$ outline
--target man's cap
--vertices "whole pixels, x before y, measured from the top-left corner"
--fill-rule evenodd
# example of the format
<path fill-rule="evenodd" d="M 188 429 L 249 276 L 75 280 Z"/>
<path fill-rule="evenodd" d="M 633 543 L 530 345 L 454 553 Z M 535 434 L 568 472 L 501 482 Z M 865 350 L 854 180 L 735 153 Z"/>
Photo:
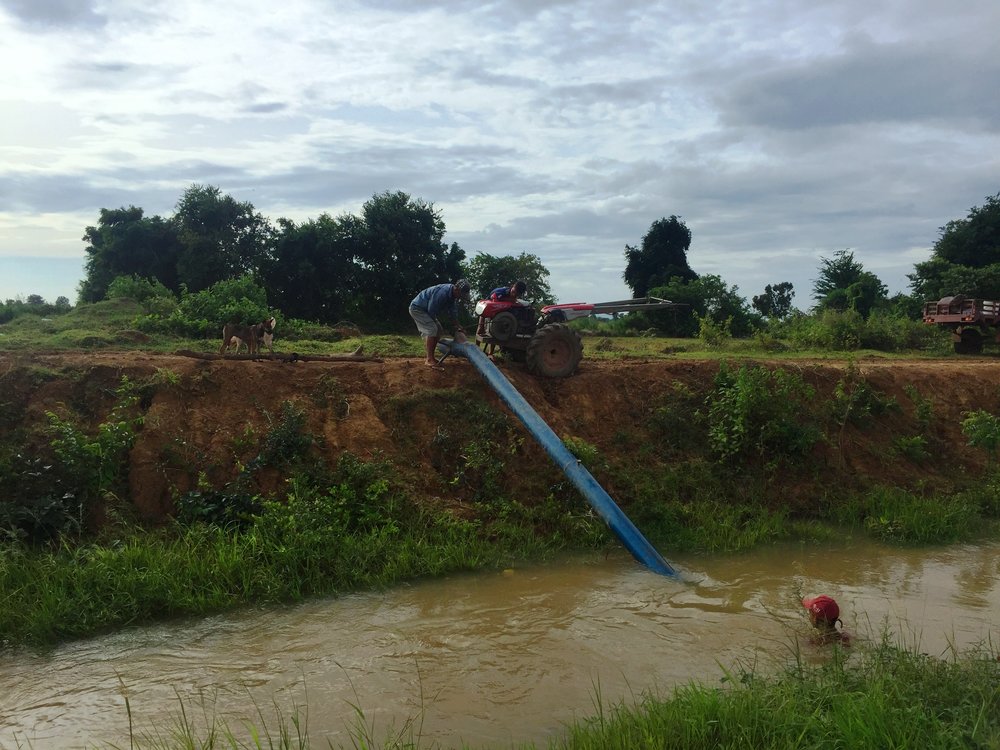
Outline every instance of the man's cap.
<path fill-rule="evenodd" d="M 835 600 L 828 596 L 824 595 L 802 599 L 802 605 L 813 614 L 816 619 L 822 619 L 833 624 L 839 617 L 839 607 Z"/>
<path fill-rule="evenodd" d="M 470 285 L 468 281 L 464 279 L 460 279 L 455 282 L 455 286 L 458 290 L 461 297 L 465 298 L 470 296 L 471 289 Z"/>

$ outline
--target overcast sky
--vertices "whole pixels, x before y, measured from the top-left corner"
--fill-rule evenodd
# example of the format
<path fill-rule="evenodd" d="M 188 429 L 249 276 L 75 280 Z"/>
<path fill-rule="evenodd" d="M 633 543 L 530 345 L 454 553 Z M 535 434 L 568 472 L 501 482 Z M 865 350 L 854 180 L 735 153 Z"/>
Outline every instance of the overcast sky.
<path fill-rule="evenodd" d="M 699 274 L 717 274 L 749 299 L 768 283 L 793 282 L 797 306 L 807 309 L 820 258 L 846 248 L 895 292 L 908 290 L 906 274 L 928 256 L 942 226 L 1000 191 L 1000 2 L 996 0 L 813 0 L 663 0 L 498 0 L 281 0 L 170 0 L 0 0 L 0 300 L 34 293 L 75 300 L 85 254 L 81 236 L 103 208 L 138 205 L 149 215 L 171 216 L 184 190 L 192 184 L 213 185 L 272 220 L 358 213 L 373 193 L 401 190 L 435 205 L 447 226 L 446 242 L 458 242 L 469 255 L 535 253 L 551 273 L 550 284 L 560 301 L 605 301 L 630 296 L 621 279 L 625 244 L 638 245 L 654 220 L 674 214 L 694 233 L 688 262 Z"/>

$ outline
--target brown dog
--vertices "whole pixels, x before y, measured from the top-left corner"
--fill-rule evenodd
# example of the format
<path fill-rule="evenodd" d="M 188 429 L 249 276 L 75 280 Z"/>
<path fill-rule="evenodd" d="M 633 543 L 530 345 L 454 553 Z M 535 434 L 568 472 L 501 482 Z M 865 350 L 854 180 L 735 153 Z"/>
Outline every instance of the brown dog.
<path fill-rule="evenodd" d="M 273 333 L 276 322 L 273 316 L 261 322 L 250 326 L 228 323 L 223 328 L 223 341 L 218 353 L 223 354 L 233 349 L 238 354 L 242 346 L 246 346 L 249 354 L 254 355 L 260 352 L 261 343 L 268 347 L 270 353 L 273 353 Z"/>

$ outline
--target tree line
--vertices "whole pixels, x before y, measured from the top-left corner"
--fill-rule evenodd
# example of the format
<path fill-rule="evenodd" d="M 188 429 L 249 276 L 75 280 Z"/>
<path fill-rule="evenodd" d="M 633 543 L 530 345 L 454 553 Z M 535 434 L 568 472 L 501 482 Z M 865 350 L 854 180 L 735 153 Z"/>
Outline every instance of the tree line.
<path fill-rule="evenodd" d="M 300 223 L 281 217 L 273 225 L 248 202 L 239 202 L 214 186 L 193 185 L 183 192 L 172 217 L 148 216 L 137 206 L 101 210 L 97 224 L 86 228 L 83 239 L 86 245 L 85 277 L 79 288 L 79 303 L 102 301 L 115 279 L 121 276 L 153 280 L 177 296 L 202 292 L 221 282 L 250 276 L 265 292 L 268 304 L 288 317 L 331 324 L 346 319 L 374 330 L 388 330 L 409 324 L 407 304 L 420 289 L 465 275 L 480 294 L 522 276 L 530 282 L 535 301 L 553 302 L 547 271 L 536 256 L 528 253 L 500 258 L 482 252 L 466 263 L 466 252 L 456 243 L 444 243 L 445 225 L 440 212 L 431 204 L 398 191 L 376 194 L 363 205 L 360 215 L 321 216 Z"/>
<path fill-rule="evenodd" d="M 228 290 L 258 289 L 261 305 L 281 311 L 284 317 L 329 324 L 347 320 L 373 331 L 408 328 L 407 302 L 423 287 L 465 276 L 481 298 L 496 286 L 521 278 L 527 281 L 535 304 L 554 303 L 547 270 L 535 254 L 497 256 L 482 252 L 469 259 L 457 243 L 446 244 L 444 219 L 434 205 L 398 191 L 376 194 L 363 204 L 360 215 L 321 216 L 299 223 L 283 217 L 272 223 L 247 202 L 238 202 L 215 186 L 193 185 L 184 191 L 171 217 L 148 216 L 137 206 L 100 210 L 97 224 L 85 228 L 85 278 L 80 282 L 78 303 L 94 303 L 131 286 L 121 279 L 144 280 L 181 299 L 224 285 Z M 928 261 L 917 264 L 909 277 L 912 293 L 888 297 L 887 287 L 846 249 L 821 258 L 813 288 L 811 312 L 852 311 L 864 319 L 876 313 L 918 318 L 921 301 L 953 294 L 1000 299 L 1000 192 L 942 228 Z M 728 335 L 743 336 L 800 313 L 793 305 L 795 290 L 789 281 L 776 281 L 749 301 L 718 275 L 698 275 L 687 260 L 694 235 L 681 218 L 675 215 L 654 221 L 638 246 L 625 245 L 623 279 L 636 297 L 654 296 L 687 304 L 686 310 L 635 317 L 634 325 L 652 327 L 667 335 L 692 336 L 707 322 L 724 328 Z M 0 323 L 12 316 L 12 305 L 36 307 L 46 304 L 35 294 L 25 302 L 8 301 L 0 313 Z M 53 313 L 67 308 L 68 299 L 58 300 Z"/>
<path fill-rule="evenodd" d="M 941 228 L 929 260 L 918 264 L 908 276 L 912 293 L 889 296 L 887 286 L 846 248 L 821 259 L 812 291 L 813 304 L 809 311 L 818 315 L 825 311 L 854 312 L 864 321 L 876 313 L 919 319 L 923 301 L 954 295 L 1000 300 L 1000 193 L 986 198 L 984 205 L 971 208 L 967 217 L 951 221 Z M 730 335 L 743 336 L 760 329 L 767 323 L 786 320 L 794 314 L 803 314 L 793 306 L 794 288 L 787 280 L 769 285 L 749 302 L 717 275 L 699 275 L 689 266 L 687 258 L 693 235 L 681 219 L 674 215 L 654 222 L 638 247 L 626 245 L 624 280 L 636 296 L 650 295 L 688 304 L 688 312 L 651 314 L 662 332 L 683 336 L 696 335 L 703 320 L 725 326 Z"/>

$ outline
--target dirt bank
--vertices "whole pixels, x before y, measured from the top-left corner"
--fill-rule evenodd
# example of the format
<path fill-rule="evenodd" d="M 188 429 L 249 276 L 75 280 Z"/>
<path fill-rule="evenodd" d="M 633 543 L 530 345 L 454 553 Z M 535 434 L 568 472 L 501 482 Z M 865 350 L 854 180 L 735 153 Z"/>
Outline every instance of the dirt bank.
<path fill-rule="evenodd" d="M 251 441 L 272 430 L 285 402 L 295 403 L 306 415 L 306 429 L 321 439 L 316 448 L 332 460 L 346 450 L 364 459 L 387 458 L 405 469 L 416 494 L 437 497 L 468 492 L 453 482 L 454 455 L 460 443 L 454 424 L 445 428 L 437 416 L 459 392 L 504 414 L 506 409 L 468 362 L 451 359 L 443 371 L 434 371 L 415 359 L 393 359 L 377 362 L 206 361 L 183 356 L 134 352 L 0 354 L 0 430 L 24 440 L 28 446 L 42 438 L 46 410 L 62 411 L 94 426 L 106 418 L 123 375 L 143 385 L 144 425 L 131 452 L 129 481 L 131 500 L 145 518 L 159 518 L 171 512 L 175 493 L 192 489 L 201 474 L 215 486 L 233 479 Z M 811 483 L 849 482 L 861 477 L 909 486 L 917 482 L 945 485 L 983 472 L 985 453 L 968 447 L 960 428 L 963 412 L 974 409 L 1000 410 L 1000 363 L 988 359 L 899 361 L 873 359 L 854 362 L 857 376 L 898 406 L 872 426 L 849 426 L 829 435 L 821 448 L 823 469 L 813 473 Z M 611 461 L 636 448 L 622 434 L 635 433 L 643 442 L 657 439 L 644 427 L 654 409 L 668 402 L 680 382 L 697 393 L 709 388 L 719 368 L 718 362 L 677 360 L 602 362 L 585 359 L 578 375 L 561 381 L 530 377 L 518 364 L 501 366 L 508 378 L 559 435 L 576 437 L 597 447 Z M 847 362 L 788 360 L 756 363 L 795 372 L 814 387 L 819 405 L 833 398 L 837 385 L 845 376 Z M 512 418 L 512 447 L 525 474 L 553 474 L 555 470 Z M 894 438 L 916 434 L 928 430 L 929 456 L 915 463 L 892 451 Z M 934 417 L 921 429 L 913 394 L 929 404 Z M 275 489 L 284 481 L 279 471 L 260 475 L 262 489 Z M 399 403 L 422 402 L 425 408 L 400 410 Z"/>

